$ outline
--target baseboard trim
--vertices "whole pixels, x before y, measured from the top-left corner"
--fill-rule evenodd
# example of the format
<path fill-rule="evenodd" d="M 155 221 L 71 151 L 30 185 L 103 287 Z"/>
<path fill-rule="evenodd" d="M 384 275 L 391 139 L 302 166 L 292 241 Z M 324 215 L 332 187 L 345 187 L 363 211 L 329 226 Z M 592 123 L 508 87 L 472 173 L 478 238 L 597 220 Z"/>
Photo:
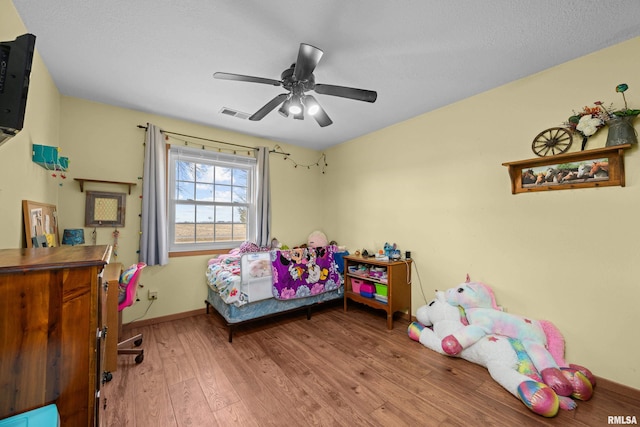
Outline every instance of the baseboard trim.
<path fill-rule="evenodd" d="M 157 317 L 149 319 L 134 321 L 123 325 L 122 329 L 125 331 L 131 329 L 152 325 L 169 321 L 177 320 L 194 316 L 202 314 L 206 314 L 206 308 L 205 308 L 164 316 Z"/>

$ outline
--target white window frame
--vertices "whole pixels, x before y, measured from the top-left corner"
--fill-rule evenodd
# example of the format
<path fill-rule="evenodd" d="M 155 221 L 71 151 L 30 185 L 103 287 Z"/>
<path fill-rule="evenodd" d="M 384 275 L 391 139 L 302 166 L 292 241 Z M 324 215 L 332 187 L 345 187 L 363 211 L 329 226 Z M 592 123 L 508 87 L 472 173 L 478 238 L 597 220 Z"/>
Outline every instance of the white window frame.
<path fill-rule="evenodd" d="M 255 241 L 257 233 L 257 160 L 253 157 L 242 156 L 216 152 L 209 150 L 175 146 L 169 147 L 168 166 L 168 219 L 169 225 L 168 230 L 169 252 L 203 251 L 221 249 L 229 249 L 238 247 L 244 240 Z M 176 165 L 178 161 L 186 161 L 217 166 L 241 169 L 248 171 L 247 182 L 247 202 L 243 203 L 230 202 L 186 201 L 177 200 L 176 187 Z M 176 215 L 176 208 L 177 204 L 185 204 L 218 206 L 247 207 L 247 238 L 240 240 L 230 240 L 196 243 L 175 243 Z"/>

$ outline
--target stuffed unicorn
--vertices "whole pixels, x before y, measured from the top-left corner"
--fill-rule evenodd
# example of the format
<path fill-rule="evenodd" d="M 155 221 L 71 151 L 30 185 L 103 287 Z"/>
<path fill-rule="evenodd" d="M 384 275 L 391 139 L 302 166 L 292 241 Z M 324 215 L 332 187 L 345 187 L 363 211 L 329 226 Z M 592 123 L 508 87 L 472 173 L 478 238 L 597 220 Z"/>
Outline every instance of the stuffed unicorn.
<path fill-rule="evenodd" d="M 487 285 L 479 282 L 471 282 L 467 275 L 467 282 L 446 291 L 445 298 L 450 305 L 463 307 L 468 325 L 444 337 L 442 341 L 442 348 L 448 355 L 455 355 L 487 335 L 498 334 L 519 340 L 541 376 L 544 383 L 551 387 L 559 396 L 570 396 L 582 400 L 591 399 L 595 379 L 587 369 L 576 365 L 567 366 L 563 358 L 564 344 L 558 330 L 550 322 L 531 319 L 504 312 L 497 306 L 493 292 Z M 554 337 L 555 342 L 548 342 L 548 336 Z M 561 352 L 558 348 L 558 341 L 562 341 Z M 564 366 L 562 370 L 557 360 Z M 551 352 L 555 351 L 556 359 Z"/>
<path fill-rule="evenodd" d="M 537 371 L 524 351 L 519 341 L 502 336 L 494 335 L 486 335 L 473 344 L 461 351 L 459 356 L 471 362 L 478 364 L 487 368 L 492 378 L 510 393 L 521 400 L 527 407 L 535 413 L 546 417 L 552 417 L 556 415 L 559 408 L 570 410 L 575 408 L 576 404 L 571 398 L 557 395 L 550 387 L 543 383 Z M 459 309 L 447 303 L 443 292 L 437 291 L 435 300 L 424 306 L 418 308 L 416 315 L 417 321 L 410 324 L 408 330 L 409 336 L 414 340 L 419 342 L 428 348 L 441 354 L 446 355 L 441 345 L 442 338 L 464 327 Z"/>

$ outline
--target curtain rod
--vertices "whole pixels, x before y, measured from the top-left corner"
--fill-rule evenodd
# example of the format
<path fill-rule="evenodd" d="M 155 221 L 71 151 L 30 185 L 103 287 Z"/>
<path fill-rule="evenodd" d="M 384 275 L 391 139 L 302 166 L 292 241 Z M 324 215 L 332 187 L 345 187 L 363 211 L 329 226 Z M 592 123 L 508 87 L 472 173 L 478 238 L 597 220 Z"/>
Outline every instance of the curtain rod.
<path fill-rule="evenodd" d="M 186 137 L 217 143 L 238 147 L 243 148 L 254 150 L 257 150 L 257 148 L 243 145 L 225 142 L 206 138 L 189 135 L 168 131 L 163 130 L 160 132 L 167 134 Z M 290 153 L 286 153 L 281 151 L 271 150 L 268 152 L 284 155 L 289 157 Z M 147 126 L 141 125 L 137 125 L 138 128 L 147 130 Z"/>

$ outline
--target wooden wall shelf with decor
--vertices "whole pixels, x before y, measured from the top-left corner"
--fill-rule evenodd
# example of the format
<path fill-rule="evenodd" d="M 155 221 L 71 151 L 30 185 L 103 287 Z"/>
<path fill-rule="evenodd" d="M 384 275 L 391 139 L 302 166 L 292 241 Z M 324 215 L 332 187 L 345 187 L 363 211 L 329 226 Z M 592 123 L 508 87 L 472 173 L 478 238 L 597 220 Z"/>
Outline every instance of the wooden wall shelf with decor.
<path fill-rule="evenodd" d="M 602 148 L 568 153 L 552 156 L 502 163 L 502 165 L 507 167 L 511 182 L 511 188 L 512 194 L 542 191 L 612 186 L 625 186 L 624 157 L 624 151 L 631 147 L 631 143 Z"/>
<path fill-rule="evenodd" d="M 128 193 L 130 196 L 131 192 L 131 187 L 136 185 L 136 183 L 128 182 L 113 181 L 103 180 L 90 179 L 78 178 L 74 178 L 74 180 L 79 182 L 80 187 L 80 191 L 83 192 L 84 190 L 84 183 L 87 182 L 100 183 L 115 184 L 119 184 L 128 186 Z"/>

